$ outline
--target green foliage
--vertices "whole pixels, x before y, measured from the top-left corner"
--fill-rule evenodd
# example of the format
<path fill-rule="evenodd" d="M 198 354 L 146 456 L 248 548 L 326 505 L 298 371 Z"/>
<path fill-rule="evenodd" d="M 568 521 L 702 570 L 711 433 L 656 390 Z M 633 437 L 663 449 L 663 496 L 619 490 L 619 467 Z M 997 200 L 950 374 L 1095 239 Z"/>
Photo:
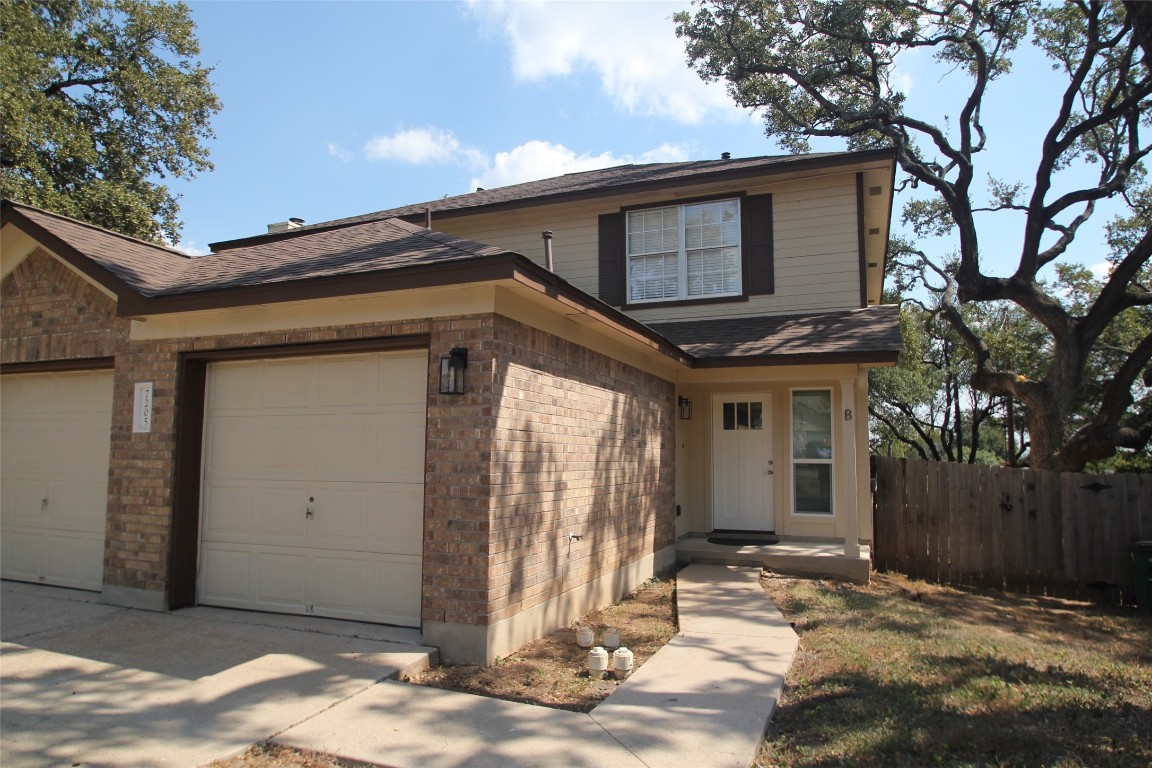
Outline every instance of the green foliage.
<path fill-rule="evenodd" d="M 677 34 L 684 39 L 689 62 L 705 80 L 724 80 L 734 101 L 763 115 L 766 133 L 791 151 L 806 151 L 813 137 L 839 137 L 851 148 L 891 147 L 903 176 L 900 188 L 919 190 L 903 207 L 903 222 L 916 237 L 945 240 L 934 254 L 907 244 L 898 247 L 908 259 L 903 287 L 914 286 L 930 296 L 922 308 L 951 329 L 932 328 L 927 348 L 949 355 L 936 381 L 952 410 L 966 390 L 1024 404 L 1033 466 L 1074 471 L 1122 450 L 1145 451 L 1152 440 L 1152 406 L 1146 395 L 1152 383 L 1152 334 L 1149 260 L 1152 256 L 1152 202 L 1143 167 L 1152 150 L 1152 78 L 1141 43 L 1152 47 L 1152 14 L 1140 14 L 1141 5 L 1110 0 L 1051 2 L 1027 0 L 698 0 L 696 11 L 676 14 Z M 1016 180 L 999 178 L 980 167 L 988 138 L 980 111 L 991 89 L 1029 86 L 1010 82 L 1013 52 L 1029 44 L 1048 57 L 1064 81 L 1053 97 L 1035 168 Z M 1070 270 L 1045 284 L 1044 270 L 1067 259 L 1079 233 L 1104 200 L 1128 207 L 1108 227 L 1112 273 L 1104 283 L 1087 284 Z M 895 77 L 899 58 L 929 53 L 950 79 L 942 95 L 954 99 L 941 115 L 912 114 Z M 983 223 L 1005 218 L 1019 228 L 1019 261 L 1007 278 L 986 274 L 982 267 Z M 910 396 L 880 372 L 874 377 L 897 401 Z M 969 434 L 980 435 L 979 405 L 973 400 Z M 1080 258 L 1090 264 L 1102 263 L 1110 254 L 1090 251 Z M 996 229 L 989 249 L 1004 243 L 1003 230 Z M 951 430 L 960 430 L 964 417 L 952 414 Z"/>
<path fill-rule="evenodd" d="M 213 136 L 208 122 L 221 107 L 209 82 L 210 69 L 198 64 L 199 46 L 187 6 L 134 0 L 54 0 L 47 2 L 0 0 L 3 39 L 0 48 L 0 111 L 4 116 L 4 130 L 0 138 L 0 193 L 3 197 L 52 210 L 141 238 L 176 242 L 180 228 L 177 201 L 162 181 L 167 176 L 184 178 L 212 168 L 205 143 Z"/>

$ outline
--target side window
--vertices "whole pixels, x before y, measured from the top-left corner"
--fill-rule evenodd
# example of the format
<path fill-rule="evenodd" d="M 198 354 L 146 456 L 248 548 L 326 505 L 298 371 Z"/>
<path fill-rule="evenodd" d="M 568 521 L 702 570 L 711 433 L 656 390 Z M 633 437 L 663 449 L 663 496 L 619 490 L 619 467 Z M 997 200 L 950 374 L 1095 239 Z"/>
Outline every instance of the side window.
<path fill-rule="evenodd" d="M 793 390 L 792 395 L 792 432 L 793 510 L 794 514 L 817 515 L 833 515 L 832 497 L 833 454 L 832 437 L 832 392 L 825 389 Z"/>

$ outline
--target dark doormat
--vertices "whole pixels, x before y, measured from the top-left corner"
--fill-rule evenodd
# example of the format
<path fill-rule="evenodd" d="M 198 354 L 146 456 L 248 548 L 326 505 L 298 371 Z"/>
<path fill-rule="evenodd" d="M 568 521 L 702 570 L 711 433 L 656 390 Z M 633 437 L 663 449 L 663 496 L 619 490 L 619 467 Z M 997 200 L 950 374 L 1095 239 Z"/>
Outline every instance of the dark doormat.
<path fill-rule="evenodd" d="M 707 541 L 714 544 L 729 546 L 767 546 L 779 543 L 779 538 L 774 536 L 747 536 L 715 534 L 708 537 Z"/>

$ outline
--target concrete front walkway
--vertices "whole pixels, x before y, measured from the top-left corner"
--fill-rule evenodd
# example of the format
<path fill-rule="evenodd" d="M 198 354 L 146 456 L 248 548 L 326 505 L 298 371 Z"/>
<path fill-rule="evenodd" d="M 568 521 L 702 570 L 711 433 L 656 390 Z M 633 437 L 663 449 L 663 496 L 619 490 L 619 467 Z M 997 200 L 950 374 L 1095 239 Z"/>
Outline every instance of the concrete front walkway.
<path fill-rule="evenodd" d="M 155 614 L 101 605 L 95 594 L 9 583 L 3 584 L 0 659 L 0 762 L 7 768 L 54 766 L 195 766 L 242 752 L 253 743 L 269 740 L 396 768 L 557 766 L 748 767 L 779 696 L 797 644 L 797 637 L 758 584 L 759 568 L 692 564 L 677 575 L 681 632 L 590 714 L 574 713 L 419 687 L 384 678 L 425 665 L 435 650 L 419 646 L 416 631 L 353 623 L 202 608 Z"/>
<path fill-rule="evenodd" d="M 677 593 L 681 632 L 590 714 L 572 713 L 386 681 L 277 736 L 274 741 L 288 746 L 312 749 L 346 758 L 402 768 L 555 766 L 576 768 L 591 767 L 703 768 L 725 766 L 748 768 L 779 697 L 797 645 L 796 635 L 757 582 L 761 569 L 694 564 L 678 573 Z"/>

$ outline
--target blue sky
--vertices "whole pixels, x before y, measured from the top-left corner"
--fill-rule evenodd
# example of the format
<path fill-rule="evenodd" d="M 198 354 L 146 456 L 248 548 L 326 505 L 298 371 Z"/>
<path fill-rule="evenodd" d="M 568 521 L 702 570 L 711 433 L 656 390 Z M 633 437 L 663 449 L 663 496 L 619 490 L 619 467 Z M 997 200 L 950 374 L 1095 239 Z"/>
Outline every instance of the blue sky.
<path fill-rule="evenodd" d="M 181 197 L 182 249 L 203 254 L 211 242 L 263 233 L 267 224 L 298 216 L 310 223 L 580 170 L 621 164 L 718 158 L 726 150 L 736 157 L 782 153 L 765 135 L 760 120 L 731 104 L 722 84 L 705 84 L 688 68 L 670 16 L 690 3 L 649 0 L 550 2 L 539 0 L 464 2 L 433 1 L 361 2 L 192 0 L 189 4 L 201 44 L 203 64 L 214 67 L 212 79 L 224 108 L 214 121 L 213 172 L 170 184 Z M 984 112 L 991 144 L 986 167 L 1027 180 L 1045 118 L 1056 106 L 1047 94 L 1055 82 L 1045 60 L 1026 51 L 1017 57 L 1017 73 L 995 86 Z M 958 74 L 941 71 L 926 57 L 908 59 L 895 78 L 916 106 L 943 116 L 963 85 Z M 983 245 L 990 262 L 1010 265 L 1017 236 L 1011 228 L 991 230 Z M 1087 264 L 1103 260 L 1097 246 L 1081 254 Z M 813 145 L 816 150 L 842 149 L 842 144 L 829 140 Z"/>

